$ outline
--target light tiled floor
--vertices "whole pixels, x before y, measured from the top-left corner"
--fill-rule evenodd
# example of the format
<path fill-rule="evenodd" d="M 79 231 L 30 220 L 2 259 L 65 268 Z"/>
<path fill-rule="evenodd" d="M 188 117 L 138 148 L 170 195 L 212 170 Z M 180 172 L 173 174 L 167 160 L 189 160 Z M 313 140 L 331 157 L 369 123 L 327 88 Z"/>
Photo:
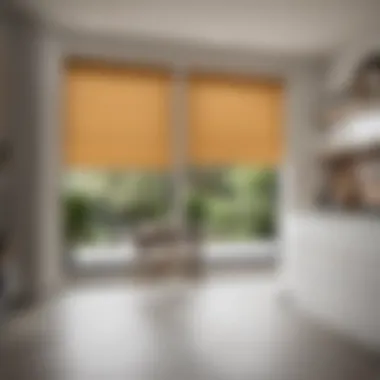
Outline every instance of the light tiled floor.
<path fill-rule="evenodd" d="M 376 380 L 376 358 L 315 324 L 302 316 L 293 308 L 283 304 L 276 299 L 276 277 L 270 273 L 220 274 L 188 283 L 176 281 L 146 284 L 128 283 L 119 281 L 77 284 L 57 298 L 28 314 L 16 317 L 5 330 L 0 346 L 0 380 L 7 380 L 98 380 L 262 380 Z"/>

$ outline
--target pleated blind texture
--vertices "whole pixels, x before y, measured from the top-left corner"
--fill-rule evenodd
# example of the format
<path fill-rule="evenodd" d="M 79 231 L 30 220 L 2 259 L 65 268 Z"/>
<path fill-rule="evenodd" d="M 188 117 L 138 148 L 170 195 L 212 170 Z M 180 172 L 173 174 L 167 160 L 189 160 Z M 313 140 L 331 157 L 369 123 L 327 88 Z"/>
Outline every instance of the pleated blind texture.
<path fill-rule="evenodd" d="M 170 135 L 169 131 L 170 99 L 170 89 L 171 81 L 168 73 L 152 70 L 113 65 L 100 64 L 81 61 L 66 64 L 65 93 L 66 106 L 65 110 L 66 166 L 84 168 L 97 168 L 162 169 L 168 168 L 170 157 Z"/>
<path fill-rule="evenodd" d="M 189 137 L 189 153 L 192 164 L 199 165 L 228 165 L 237 164 L 248 165 L 255 164 L 269 166 L 278 165 L 281 160 L 283 145 L 282 131 L 284 90 L 282 84 L 277 81 L 217 75 L 193 75 L 190 80 L 189 109 L 190 120 Z"/>

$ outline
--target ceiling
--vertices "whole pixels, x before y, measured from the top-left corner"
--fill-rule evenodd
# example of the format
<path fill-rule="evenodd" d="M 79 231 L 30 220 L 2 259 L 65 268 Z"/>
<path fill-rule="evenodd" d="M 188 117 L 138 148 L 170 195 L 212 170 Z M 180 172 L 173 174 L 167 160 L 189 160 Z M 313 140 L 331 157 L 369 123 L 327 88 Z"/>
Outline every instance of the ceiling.
<path fill-rule="evenodd" d="M 380 16 L 380 0 L 218 0 L 59 0 L 18 0 L 45 20 L 59 26 L 85 32 L 140 35 L 144 37 L 156 37 L 219 46 L 233 46 L 292 55 L 312 56 L 325 55 L 371 28 L 377 28 L 378 20 Z"/>

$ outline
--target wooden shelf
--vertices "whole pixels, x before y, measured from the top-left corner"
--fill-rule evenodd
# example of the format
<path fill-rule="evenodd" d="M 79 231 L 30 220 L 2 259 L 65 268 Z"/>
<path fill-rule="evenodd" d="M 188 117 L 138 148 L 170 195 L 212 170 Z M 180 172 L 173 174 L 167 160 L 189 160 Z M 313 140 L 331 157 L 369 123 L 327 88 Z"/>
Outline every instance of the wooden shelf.
<path fill-rule="evenodd" d="M 367 100 L 351 98 L 332 100 L 330 104 L 325 108 L 327 108 L 326 117 L 326 125 L 325 129 L 330 130 L 346 120 L 350 120 L 356 115 L 366 112 L 380 111 L 380 98 L 373 99 Z"/>
<path fill-rule="evenodd" d="M 380 153 L 380 141 L 372 141 L 369 143 L 359 145 L 343 146 L 334 146 L 336 147 L 331 146 L 326 148 L 321 149 L 320 156 L 323 160 L 334 159 L 341 157 L 358 156 L 367 155 L 375 153 Z"/>

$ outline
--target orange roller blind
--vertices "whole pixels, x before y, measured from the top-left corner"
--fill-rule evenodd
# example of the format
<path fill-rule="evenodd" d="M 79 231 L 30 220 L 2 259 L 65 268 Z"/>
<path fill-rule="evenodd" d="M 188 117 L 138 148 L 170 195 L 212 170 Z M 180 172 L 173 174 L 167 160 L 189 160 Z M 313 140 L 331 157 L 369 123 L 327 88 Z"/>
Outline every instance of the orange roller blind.
<path fill-rule="evenodd" d="M 284 91 L 280 82 L 259 80 L 249 78 L 212 75 L 196 75 L 191 78 L 190 85 L 190 125 L 189 138 L 191 162 L 197 165 L 251 164 L 274 165 L 278 164 L 281 159 L 283 142 L 282 133 L 283 114 L 282 114 Z"/>
<path fill-rule="evenodd" d="M 170 150 L 169 121 L 170 79 L 168 74 L 164 72 L 82 62 L 71 62 L 66 67 L 66 145 L 65 149 L 66 163 L 68 167 L 107 168 L 128 168 L 149 169 L 166 168 L 169 162 Z"/>

